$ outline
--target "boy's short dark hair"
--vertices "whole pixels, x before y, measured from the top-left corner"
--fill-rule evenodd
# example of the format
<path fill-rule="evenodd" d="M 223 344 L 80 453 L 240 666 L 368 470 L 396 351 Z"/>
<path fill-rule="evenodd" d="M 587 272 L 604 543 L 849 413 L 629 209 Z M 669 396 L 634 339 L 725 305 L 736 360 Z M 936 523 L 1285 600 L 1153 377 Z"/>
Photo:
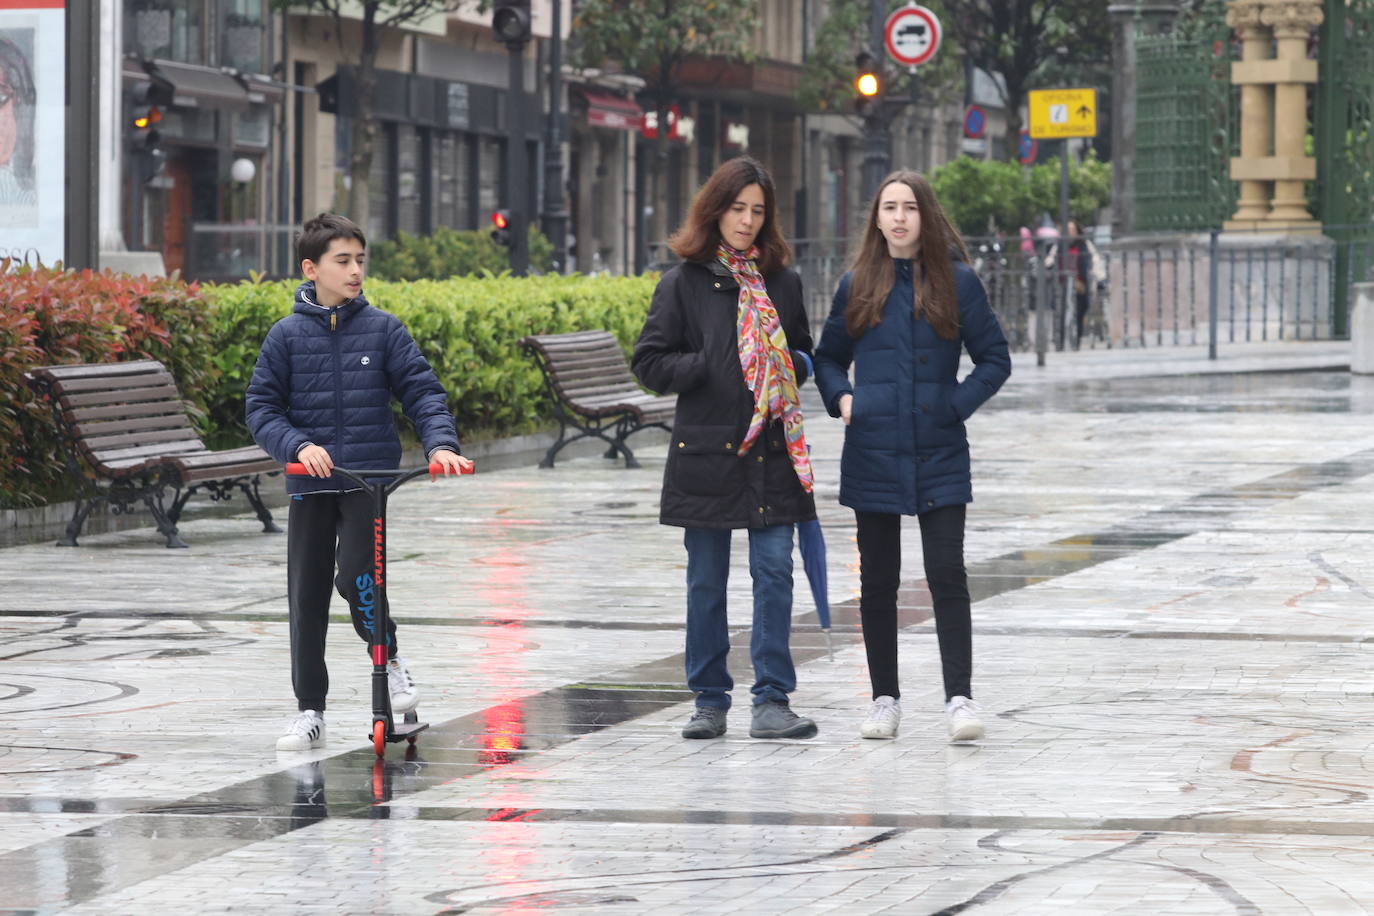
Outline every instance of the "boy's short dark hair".
<path fill-rule="evenodd" d="M 328 249 L 330 243 L 336 239 L 355 239 L 366 248 L 365 235 L 358 225 L 341 215 L 330 213 L 322 213 L 306 222 L 297 240 L 298 261 L 308 260 L 318 263 Z"/>

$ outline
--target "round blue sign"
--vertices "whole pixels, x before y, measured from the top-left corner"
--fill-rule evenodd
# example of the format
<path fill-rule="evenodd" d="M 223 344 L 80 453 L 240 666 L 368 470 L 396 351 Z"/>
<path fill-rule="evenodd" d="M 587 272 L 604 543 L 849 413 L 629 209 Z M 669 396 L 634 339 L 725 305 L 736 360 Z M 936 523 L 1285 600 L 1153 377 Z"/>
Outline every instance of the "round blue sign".
<path fill-rule="evenodd" d="M 1022 164 L 1029 164 L 1035 161 L 1038 151 L 1038 143 L 1029 135 L 1028 131 L 1023 130 L 1020 134 L 1019 138 L 1018 151 L 1019 159 Z"/>
<path fill-rule="evenodd" d="M 969 105 L 966 109 L 964 120 L 964 132 L 966 137 L 978 139 L 983 137 L 986 129 L 986 115 L 983 109 L 976 105 Z"/>

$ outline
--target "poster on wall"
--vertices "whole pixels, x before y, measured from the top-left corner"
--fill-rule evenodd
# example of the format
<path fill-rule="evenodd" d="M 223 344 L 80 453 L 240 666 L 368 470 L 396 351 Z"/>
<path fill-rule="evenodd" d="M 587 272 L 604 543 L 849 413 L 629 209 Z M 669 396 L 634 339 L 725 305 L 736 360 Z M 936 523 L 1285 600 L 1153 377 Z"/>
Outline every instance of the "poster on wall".
<path fill-rule="evenodd" d="M 0 258 L 29 263 L 51 264 L 64 258 L 65 172 L 65 0 L 0 0 Z"/>

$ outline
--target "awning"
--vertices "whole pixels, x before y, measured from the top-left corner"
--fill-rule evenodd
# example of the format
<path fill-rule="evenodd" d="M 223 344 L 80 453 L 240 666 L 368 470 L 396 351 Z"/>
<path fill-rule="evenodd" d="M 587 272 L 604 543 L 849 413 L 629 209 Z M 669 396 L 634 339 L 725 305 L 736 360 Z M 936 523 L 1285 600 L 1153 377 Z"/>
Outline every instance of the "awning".
<path fill-rule="evenodd" d="M 587 101 L 587 122 L 590 126 L 635 131 L 640 128 L 643 114 L 642 110 L 634 101 L 608 93 L 579 87 L 578 91 Z"/>
<path fill-rule="evenodd" d="M 250 101 L 249 94 L 242 83 L 230 74 L 217 69 L 163 60 L 144 62 L 145 68 L 151 73 L 162 76 L 173 85 L 175 92 L 174 106 L 211 107 L 245 110 L 249 108 Z"/>

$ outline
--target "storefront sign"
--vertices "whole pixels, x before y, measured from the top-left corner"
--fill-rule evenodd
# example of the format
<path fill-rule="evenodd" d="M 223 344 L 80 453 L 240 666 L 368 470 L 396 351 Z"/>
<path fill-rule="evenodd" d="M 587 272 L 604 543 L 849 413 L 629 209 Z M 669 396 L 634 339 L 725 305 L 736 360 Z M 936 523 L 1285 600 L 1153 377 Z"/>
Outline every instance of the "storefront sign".
<path fill-rule="evenodd" d="M 656 139 L 658 135 L 658 114 L 656 109 L 644 110 L 641 128 L 641 134 L 648 139 Z M 681 140 L 679 125 L 681 118 L 680 108 L 675 104 L 668 110 L 668 140 Z"/>
<path fill-rule="evenodd" d="M 65 72 L 66 58 L 64 0 L 0 0 L 0 97 L 9 100 L 0 106 L 0 257 L 24 262 L 50 264 L 64 259 L 65 163 Z"/>

